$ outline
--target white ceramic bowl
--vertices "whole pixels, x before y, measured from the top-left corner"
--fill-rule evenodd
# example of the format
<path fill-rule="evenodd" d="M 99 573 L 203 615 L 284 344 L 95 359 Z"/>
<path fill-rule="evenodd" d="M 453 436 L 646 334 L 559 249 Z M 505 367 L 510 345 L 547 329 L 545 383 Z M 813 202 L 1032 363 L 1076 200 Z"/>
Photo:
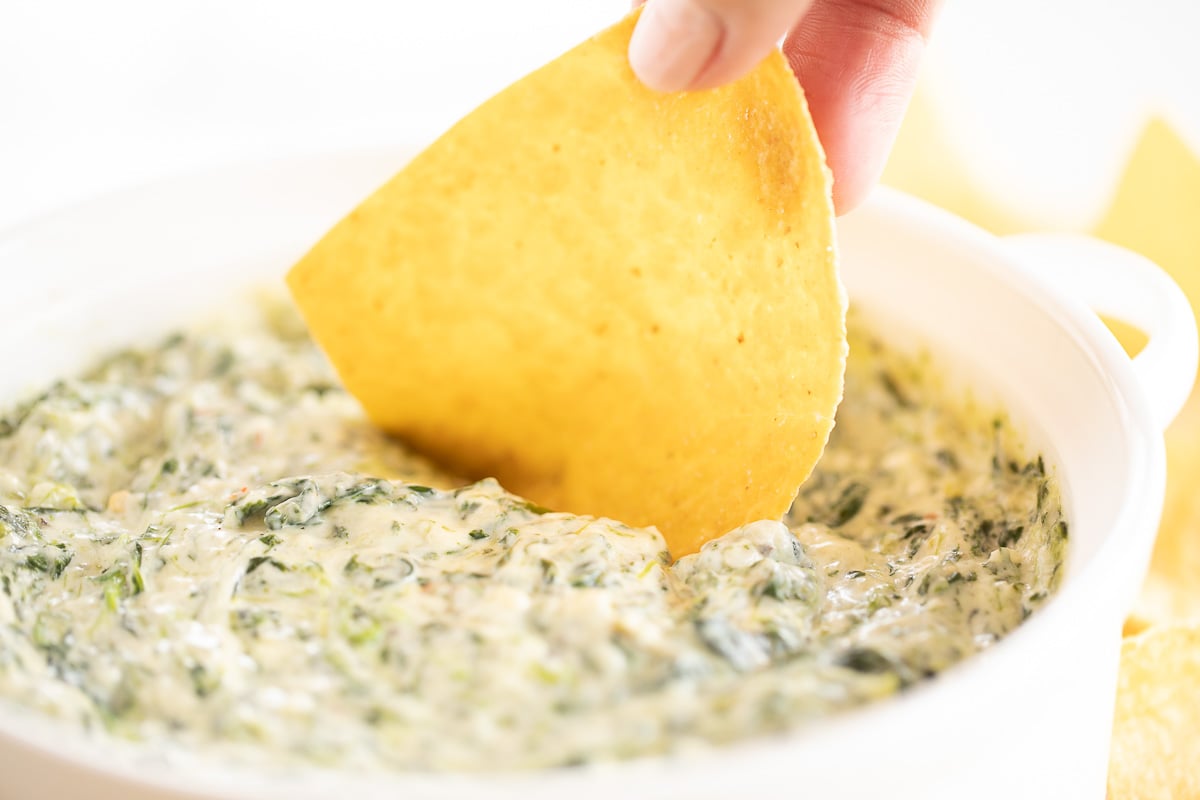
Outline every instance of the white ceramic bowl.
<path fill-rule="evenodd" d="M 68 725 L 0 707 L 0 799 L 75 798 L 134 800 L 193 797 L 248 798 L 388 797 L 627 798 L 790 796 L 813 798 L 1102 798 L 1122 619 L 1143 576 L 1161 509 L 1164 480 L 1163 431 L 1192 385 L 1197 355 L 1195 322 L 1180 291 L 1156 268 L 1136 256 L 1089 240 L 1055 237 L 997 239 L 937 209 L 885 190 L 839 226 L 845 277 L 852 300 L 935 345 L 938 354 L 1012 410 L 1060 473 L 1072 528 L 1066 581 L 1053 601 L 1001 644 L 899 698 L 822 721 L 785 736 L 755 740 L 705 755 L 546 773 L 502 776 L 364 776 L 300 770 L 285 774 L 228 770 L 187 756 L 165 765 L 130 745 L 89 741 Z M 332 223 L 404 162 L 405 152 L 365 152 L 214 172 L 98 200 L 10 233 L 0 245 L 0 402 L 86 364 L 98 352 L 163 332 L 247 286 L 276 278 Z M 1148 348 L 1131 363 L 1087 305 L 1137 324 L 1151 336 Z"/>

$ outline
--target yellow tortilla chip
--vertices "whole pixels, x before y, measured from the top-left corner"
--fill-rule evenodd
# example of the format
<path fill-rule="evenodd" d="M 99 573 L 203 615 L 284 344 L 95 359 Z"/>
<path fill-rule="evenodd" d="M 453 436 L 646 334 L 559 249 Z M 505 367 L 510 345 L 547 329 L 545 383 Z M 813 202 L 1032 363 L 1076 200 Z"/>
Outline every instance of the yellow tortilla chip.
<path fill-rule="evenodd" d="M 1117 340 L 1130 358 L 1136 357 L 1145 347 L 1148 343 L 1148 336 L 1144 331 L 1128 322 L 1102 314 L 1100 317 L 1102 321 Z"/>
<path fill-rule="evenodd" d="M 983 152 L 972 153 L 960 146 L 946 121 L 950 109 L 939 103 L 931 80 L 922 80 L 917 86 L 880 179 L 882 183 L 915 195 L 944 208 L 996 234 L 1005 235 L 1038 228 L 1037 220 L 1007 205 L 989 192 L 987 187 L 974 177 L 968 160 L 970 156 L 981 157 Z"/>
<path fill-rule="evenodd" d="M 1153 119 L 1145 126 L 1108 211 L 1096 230 L 1097 235 L 1146 255 L 1165 269 L 1187 294 L 1195 311 L 1200 309 L 1200 229 L 1194 223 L 1200 208 L 1200 156 L 1162 119 Z M 1196 579 L 1200 565 L 1200 396 L 1195 391 L 1179 417 L 1167 432 L 1168 472 L 1163 517 L 1147 581 L 1137 605 L 1138 613 L 1155 621 L 1200 620 L 1200 583 Z M 1122 343 L 1129 347 L 1129 337 L 1122 336 Z"/>
<path fill-rule="evenodd" d="M 1164 800 L 1200 797 L 1200 691 L 1200 628 L 1192 626 L 1154 628 L 1124 641 L 1108 778 L 1108 800 Z"/>
<path fill-rule="evenodd" d="M 782 517 L 824 448 L 840 398 L 846 350 L 844 294 L 836 273 L 830 179 L 799 87 L 781 55 L 775 52 L 748 77 L 726 88 L 701 93 L 657 94 L 637 82 L 626 60 L 635 14 L 505 90 L 456 125 L 332 230 L 289 274 L 289 285 L 314 334 L 372 420 L 463 475 L 497 477 L 508 489 L 550 508 L 660 527 L 676 557 L 747 521 Z"/>
<path fill-rule="evenodd" d="M 1138 613 L 1156 622 L 1200 620 L 1200 531 L 1200 406 L 1192 398 L 1169 430 L 1166 441 L 1167 457 L 1167 482 L 1162 518 L 1148 575 L 1136 607 Z"/>

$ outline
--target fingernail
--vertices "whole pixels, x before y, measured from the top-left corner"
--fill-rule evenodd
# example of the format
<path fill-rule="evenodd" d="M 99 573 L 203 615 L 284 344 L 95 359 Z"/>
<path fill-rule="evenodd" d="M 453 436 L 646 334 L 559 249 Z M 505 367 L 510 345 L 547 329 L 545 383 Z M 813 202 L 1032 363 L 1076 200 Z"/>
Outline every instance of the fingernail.
<path fill-rule="evenodd" d="M 629 50 L 630 63 L 636 75 L 650 88 L 660 91 L 677 91 L 689 88 L 712 57 L 721 40 L 723 29 L 718 16 L 692 0 L 649 0 L 633 33 Z"/>

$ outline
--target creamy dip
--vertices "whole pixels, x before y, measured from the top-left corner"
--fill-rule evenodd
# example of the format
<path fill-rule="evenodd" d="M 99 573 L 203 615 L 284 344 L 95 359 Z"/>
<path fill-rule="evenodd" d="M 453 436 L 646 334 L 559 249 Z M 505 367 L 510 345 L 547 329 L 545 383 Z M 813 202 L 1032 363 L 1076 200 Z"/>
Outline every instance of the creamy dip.
<path fill-rule="evenodd" d="M 540 509 L 488 480 L 462 487 L 368 425 L 313 346 L 288 318 L 272 317 L 252 331 L 181 333 L 152 348 L 121 353 L 0 417 L 0 695 L 105 734 L 261 763 L 305 761 L 341 767 L 416 770 L 473 770 L 544 767 L 659 753 L 778 731 L 926 680 L 1013 630 L 1057 588 L 1068 535 L 1057 490 L 1039 456 L 1025 452 L 1004 416 L 947 398 L 927 358 L 900 358 L 860 331 L 854 336 L 845 397 L 829 449 L 786 520 L 751 523 L 673 564 L 657 531 Z"/>

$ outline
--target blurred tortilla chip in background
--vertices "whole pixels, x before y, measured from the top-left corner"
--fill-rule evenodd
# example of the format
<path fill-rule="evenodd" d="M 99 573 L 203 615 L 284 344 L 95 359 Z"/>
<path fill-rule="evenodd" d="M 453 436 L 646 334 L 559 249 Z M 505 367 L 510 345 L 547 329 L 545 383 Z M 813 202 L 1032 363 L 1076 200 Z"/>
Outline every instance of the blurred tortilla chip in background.
<path fill-rule="evenodd" d="M 1168 272 L 1187 294 L 1194 310 L 1200 317 L 1200 159 L 1163 119 L 1154 119 L 1145 127 L 1118 188 L 1112 205 L 1094 232 L 1097 236 L 1145 255 Z M 1200 619 L 1200 394 L 1194 391 L 1187 404 L 1167 433 L 1168 483 L 1162 522 L 1146 586 L 1136 611 L 1138 615 L 1156 622 Z M 1138 341 L 1120 330 L 1114 331 L 1128 350 L 1133 350 Z"/>
<path fill-rule="evenodd" d="M 1189 624 L 1155 627 L 1123 642 L 1108 782 L 1108 796 L 1113 799 L 1168 800 L 1200 797 L 1200 626 Z"/>
<path fill-rule="evenodd" d="M 1126 624 L 1109 775 L 1110 800 L 1200 798 L 1200 393 L 1194 392 L 1167 434 L 1168 476 L 1163 518 L 1143 592 Z M 1164 269 L 1182 287 L 1200 317 L 1200 149 L 1193 148 L 1166 119 L 1154 117 L 1145 122 L 1104 212 L 1087 232 L 1146 256 Z M 918 90 L 883 181 L 940 205 L 1000 235 L 1055 226 L 1022 214 L 1020 198 L 998 198 L 956 162 L 950 134 L 938 113 L 953 114 L 954 110 L 939 107 L 931 90 Z M 1146 335 L 1123 321 L 1104 320 L 1132 357 L 1146 344 Z"/>

